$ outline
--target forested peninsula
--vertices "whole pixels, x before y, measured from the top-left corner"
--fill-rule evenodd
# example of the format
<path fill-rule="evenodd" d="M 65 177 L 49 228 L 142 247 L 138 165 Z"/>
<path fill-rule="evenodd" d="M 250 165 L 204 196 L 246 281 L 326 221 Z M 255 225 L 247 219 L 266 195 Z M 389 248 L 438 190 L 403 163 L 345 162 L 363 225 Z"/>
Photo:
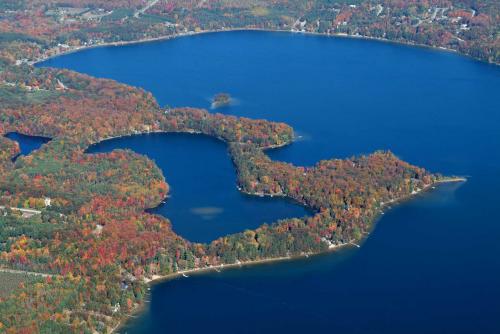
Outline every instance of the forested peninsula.
<path fill-rule="evenodd" d="M 191 269 L 321 252 L 336 246 L 356 241 L 369 231 L 383 204 L 404 198 L 445 179 L 402 161 L 389 152 L 380 152 L 344 160 L 326 160 L 307 168 L 270 160 L 263 150 L 288 144 L 294 139 L 293 130 L 286 124 L 210 113 L 204 110 L 188 108 L 161 109 L 150 93 L 109 80 L 97 79 L 66 70 L 13 66 L 4 68 L 0 79 L 37 86 L 38 90 L 10 86 L 5 91 L 13 97 L 2 97 L 0 134 L 16 132 L 53 138 L 38 150 L 13 162 L 11 158 L 19 152 L 18 144 L 1 135 L 0 205 L 4 208 L 1 220 L 0 263 L 2 268 L 49 274 L 19 285 L 19 289 L 4 295 L 0 306 L 2 327 L 16 330 L 61 332 L 74 331 L 108 331 L 142 302 L 147 281 L 155 277 Z M 313 217 L 289 219 L 218 239 L 208 244 L 192 243 L 173 233 L 167 218 L 147 213 L 145 209 L 158 206 L 168 193 L 168 185 L 158 167 L 147 158 L 129 151 L 119 150 L 104 154 L 88 154 L 84 151 L 91 145 L 108 138 L 150 132 L 181 132 L 206 134 L 225 140 L 238 173 L 238 185 L 244 191 L 253 194 L 288 196 L 316 211 Z M 29 208 L 41 211 L 40 215 L 26 219 L 10 208 Z"/>
<path fill-rule="evenodd" d="M 177 35 L 181 23 L 161 21 L 162 13 L 199 27 L 202 21 L 194 15 L 200 11 L 192 5 L 180 15 L 177 3 L 135 1 L 137 7 L 117 12 L 119 1 L 67 1 L 65 7 L 49 2 L 26 1 L 21 4 L 7 1 L 1 4 L 0 50 L 0 275 L 8 276 L 8 284 L 0 288 L 0 332 L 17 333 L 110 332 L 143 302 L 148 282 L 152 279 L 187 270 L 202 270 L 217 266 L 318 253 L 362 239 L 370 230 L 385 204 L 407 198 L 439 182 L 457 180 L 432 173 L 402 161 L 390 152 L 380 151 L 347 159 L 324 160 L 309 168 L 270 160 L 264 150 L 289 144 L 295 139 L 293 130 L 288 124 L 223 115 L 192 108 L 161 108 L 150 93 L 138 88 L 65 70 L 32 67 L 31 61 L 83 45 L 90 40 L 100 42 L 142 39 L 147 30 L 151 37 L 164 36 L 164 28 Z M 151 132 L 181 132 L 214 136 L 226 142 L 237 173 L 237 186 L 247 194 L 286 196 L 312 209 L 315 214 L 310 217 L 287 219 L 217 239 L 207 244 L 193 243 L 175 234 L 168 218 L 148 213 L 146 209 L 158 206 L 169 194 L 168 182 L 153 161 L 128 150 L 117 150 L 110 153 L 87 154 L 88 147 L 105 139 Z M 12 160 L 20 151 L 18 143 L 5 137 L 10 132 L 49 137 L 50 141 L 29 155 Z M 292 4 L 251 9 L 254 16 L 253 26 L 261 25 L 266 16 Z M 495 43 L 484 42 L 490 46 L 483 59 L 499 60 Z M 217 7 L 221 14 L 242 12 L 236 4 L 232 7 Z M 225 27 L 231 26 L 225 20 L 232 16 L 220 15 L 226 19 L 210 19 Z M 26 12 L 34 14 L 35 26 L 27 23 Z M 302 29 L 307 29 L 309 20 L 299 21 Z M 33 214 L 26 215 L 18 209 L 31 209 Z M 365 8 L 366 2 L 347 8 Z M 73 17 L 69 24 L 61 25 L 60 21 Z M 209 23 L 201 28 L 219 29 Z M 310 10 L 315 7 L 321 2 L 310 2 Z M 203 13 L 216 9 L 202 7 Z M 489 40 L 486 33 L 480 41 Z M 276 26 L 261 26 L 272 30 Z"/>

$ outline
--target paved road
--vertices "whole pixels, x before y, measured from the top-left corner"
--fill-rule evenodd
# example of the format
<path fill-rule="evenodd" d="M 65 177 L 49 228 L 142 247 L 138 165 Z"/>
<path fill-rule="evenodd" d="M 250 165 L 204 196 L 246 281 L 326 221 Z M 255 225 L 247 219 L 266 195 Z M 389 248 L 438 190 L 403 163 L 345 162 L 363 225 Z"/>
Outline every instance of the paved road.
<path fill-rule="evenodd" d="M 138 10 L 134 13 L 134 17 L 137 18 L 140 16 L 138 15 L 144 14 L 147 10 L 155 5 L 159 0 L 152 0 L 144 7 Z"/>
<path fill-rule="evenodd" d="M 13 211 L 17 211 L 21 212 L 23 217 L 25 218 L 29 218 L 35 215 L 41 214 L 41 211 L 37 210 L 20 208 L 12 207 L 13 208 L 9 208 Z M 3 210 L 7 208 L 4 206 L 0 206 L 0 210 Z"/>
<path fill-rule="evenodd" d="M 4 268 L 0 268 L 0 272 L 10 273 L 15 274 L 24 274 L 42 277 L 54 277 L 58 275 L 44 273 L 34 272 L 19 270 L 10 269 Z"/>

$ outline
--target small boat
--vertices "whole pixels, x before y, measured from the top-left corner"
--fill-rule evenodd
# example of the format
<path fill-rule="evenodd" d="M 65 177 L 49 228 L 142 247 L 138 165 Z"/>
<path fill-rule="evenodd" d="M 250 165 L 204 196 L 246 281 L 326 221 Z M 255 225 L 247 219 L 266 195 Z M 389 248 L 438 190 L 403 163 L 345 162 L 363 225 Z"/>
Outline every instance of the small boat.
<path fill-rule="evenodd" d="M 186 278 L 190 277 L 184 273 L 182 273 L 182 276 Z"/>

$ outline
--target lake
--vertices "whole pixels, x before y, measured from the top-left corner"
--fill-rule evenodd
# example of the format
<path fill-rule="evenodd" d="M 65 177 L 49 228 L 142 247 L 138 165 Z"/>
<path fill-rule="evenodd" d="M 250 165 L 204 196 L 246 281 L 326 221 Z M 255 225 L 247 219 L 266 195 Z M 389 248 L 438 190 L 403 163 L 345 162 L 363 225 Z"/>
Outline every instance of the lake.
<path fill-rule="evenodd" d="M 236 98 L 237 104 L 216 110 L 224 113 L 286 122 L 295 128 L 301 139 L 292 145 L 269 152 L 271 158 L 308 166 L 324 158 L 339 158 L 388 148 L 403 159 L 435 172 L 468 176 L 467 183 L 443 185 L 387 212 L 361 247 L 294 261 L 247 267 L 178 279 L 153 286 L 147 310 L 127 325 L 123 333 L 197 333 L 201 331 L 227 333 L 296 333 L 313 332 L 366 333 L 500 333 L 500 218 L 496 209 L 500 201 L 500 103 L 498 97 L 500 86 L 500 68 L 447 52 L 358 39 L 334 38 L 296 34 L 242 31 L 200 35 L 152 43 L 92 49 L 52 59 L 40 65 L 68 68 L 95 76 L 115 79 L 151 91 L 162 105 L 210 108 L 210 99 L 216 93 L 227 92 Z M 168 177 L 170 160 L 165 163 L 166 180 L 173 185 L 171 202 L 179 191 L 174 174 Z M 220 143 L 213 143 L 214 160 L 228 160 Z M 209 141 L 204 139 L 185 146 L 195 154 L 203 154 L 195 148 Z M 187 207 L 213 207 L 209 202 L 211 192 L 199 196 L 208 200 Z M 280 203 L 286 207 L 280 215 L 298 209 L 289 203 Z M 234 171 L 227 171 L 229 181 L 234 192 Z M 152 145 L 145 153 L 150 154 L 157 149 Z"/>
<path fill-rule="evenodd" d="M 225 143 L 212 137 L 202 135 L 171 133 L 173 134 L 150 134 L 126 137 L 104 141 L 90 147 L 87 153 L 108 152 L 118 148 L 129 149 L 152 158 L 161 169 L 170 187 L 170 197 L 161 205 L 149 212 L 163 215 L 171 220 L 175 232 L 191 241 L 200 242 L 209 242 L 223 236 L 250 228 L 256 228 L 264 223 L 271 223 L 279 219 L 305 216 L 311 213 L 304 207 L 283 198 L 274 198 L 251 196 L 239 192 L 236 185 L 236 172 L 231 160 Z"/>
<path fill-rule="evenodd" d="M 4 136 L 14 141 L 18 142 L 20 150 L 20 154 L 12 159 L 15 160 L 20 156 L 25 155 L 29 155 L 33 151 L 38 149 L 44 144 L 50 141 L 50 138 L 43 137 L 37 136 L 31 136 L 13 132 L 7 134 Z"/>

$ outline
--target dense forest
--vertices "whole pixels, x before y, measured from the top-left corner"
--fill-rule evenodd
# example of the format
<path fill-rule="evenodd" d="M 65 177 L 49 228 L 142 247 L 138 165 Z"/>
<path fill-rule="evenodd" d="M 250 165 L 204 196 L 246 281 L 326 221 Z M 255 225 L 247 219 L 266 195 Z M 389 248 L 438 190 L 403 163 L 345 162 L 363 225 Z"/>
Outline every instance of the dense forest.
<path fill-rule="evenodd" d="M 369 232 L 384 204 L 408 197 L 446 178 L 402 161 L 390 152 L 381 151 L 368 155 L 322 161 L 308 168 L 270 160 L 265 149 L 291 144 L 294 139 L 293 129 L 288 124 L 223 115 L 192 108 L 162 109 L 149 92 L 105 79 L 98 79 L 66 70 L 34 68 L 28 62 L 80 46 L 163 36 L 201 30 L 243 27 L 371 35 L 375 24 L 382 26 L 376 34 L 396 33 L 398 40 L 419 42 L 416 38 L 425 31 L 432 44 L 451 47 L 438 37 L 446 34 L 450 17 L 468 18 L 467 31 L 480 37 L 459 37 L 467 42 L 455 48 L 485 60 L 498 61 L 498 28 L 498 6 L 493 2 L 440 1 L 410 2 L 283 1 L 259 2 L 245 1 L 159 1 L 148 8 L 149 1 L 101 1 L 69 0 L 64 2 L 31 0 L 22 2 L 9 0 L 0 3 L 0 274 L 7 282 L 0 287 L 0 333 L 79 333 L 108 332 L 142 303 L 147 282 L 155 277 L 190 269 L 202 269 L 217 265 L 321 252 L 360 239 Z M 85 153 L 91 145 L 108 138 L 149 132 L 175 132 L 202 133 L 225 141 L 238 175 L 238 187 L 244 192 L 256 195 L 286 196 L 310 208 L 315 213 L 311 217 L 287 219 L 217 239 L 207 244 L 193 243 L 174 234 L 169 219 L 146 212 L 168 198 L 169 186 L 161 171 L 152 160 L 127 150 L 96 154 Z M 18 143 L 5 137 L 10 132 L 50 137 L 50 141 L 29 155 L 13 160 L 20 152 Z M 403 21 L 408 32 L 393 22 L 394 17 L 424 17 L 417 32 Z"/>
<path fill-rule="evenodd" d="M 0 326 L 14 332 L 67 332 L 108 331 L 142 302 L 146 282 L 153 277 L 187 269 L 204 268 L 216 265 L 318 252 L 359 239 L 369 231 L 384 202 L 404 198 L 439 181 L 441 177 L 401 161 L 388 151 L 344 160 L 326 160 L 307 168 L 270 160 L 264 149 L 290 144 L 294 138 L 293 129 L 286 124 L 210 113 L 205 110 L 191 108 L 161 109 L 150 93 L 109 80 L 93 78 L 66 70 L 33 68 L 28 65 L 5 65 L 0 78 L 9 84 L 0 87 L 1 114 L 0 134 L 11 132 L 47 136 L 52 139 L 30 155 L 11 160 L 20 151 L 17 143 L 1 135 L 0 207 L 0 268 L 47 274 L 37 280 L 20 280 L 20 285 L 0 301 Z M 155 131 L 201 133 L 219 138 L 226 142 L 237 172 L 239 189 L 250 194 L 288 196 L 317 212 L 310 218 L 287 219 L 219 239 L 207 244 L 192 243 L 174 234 L 167 218 L 147 213 L 145 209 L 157 206 L 168 196 L 169 188 L 159 168 L 150 160 L 131 151 L 117 150 L 110 153 L 87 154 L 86 149 L 91 145 L 107 138 Z M 26 218 L 16 208 L 34 209 L 39 211 Z"/>
<path fill-rule="evenodd" d="M 118 0 L 108 1 L 86 0 L 50 1 L 29 0 L 25 1 L 7 0 L 0 3 L 0 56 L 11 62 L 33 61 L 81 47 L 103 44 L 173 36 L 204 31 L 216 31 L 230 29 L 265 29 L 367 37 L 451 49 L 482 60 L 496 63 L 500 63 L 500 39 L 499 35 L 500 3 L 494 0 L 428 0 L 424 1 L 404 0 L 398 1 L 380 0 L 374 1 L 352 0 L 310 0 L 306 1 L 290 0 L 259 1 L 223 0 L 204 1 L 198 0 Z"/>

